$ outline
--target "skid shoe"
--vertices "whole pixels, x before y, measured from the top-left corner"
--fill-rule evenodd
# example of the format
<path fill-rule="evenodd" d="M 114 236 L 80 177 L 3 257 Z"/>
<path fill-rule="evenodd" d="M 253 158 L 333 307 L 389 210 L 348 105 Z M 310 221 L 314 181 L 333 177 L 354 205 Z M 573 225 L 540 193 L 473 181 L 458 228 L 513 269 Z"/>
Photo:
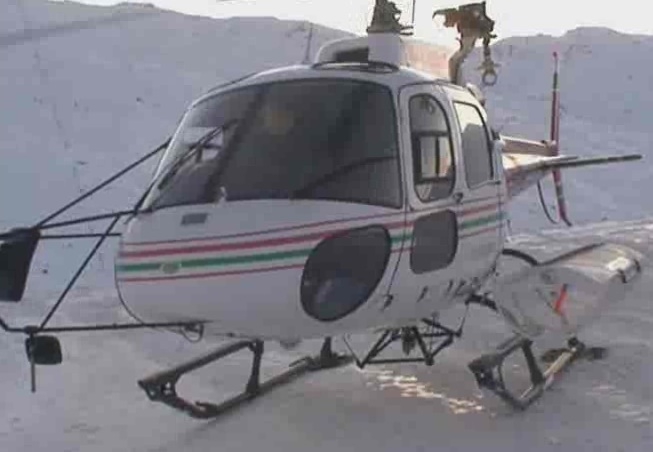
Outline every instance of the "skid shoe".
<path fill-rule="evenodd" d="M 305 357 L 291 364 L 288 370 L 263 382 L 260 381 L 260 367 L 264 349 L 264 341 L 256 340 L 239 341 L 222 346 L 211 352 L 164 371 L 156 373 L 138 381 L 139 386 L 144 390 L 151 401 L 157 401 L 183 412 L 194 418 L 201 419 L 209 419 L 214 418 L 247 402 L 262 395 L 275 387 L 287 382 L 307 372 L 340 366 L 349 363 L 350 359 L 333 353 L 331 346 L 331 338 L 326 338 L 320 353 L 317 357 Z M 236 396 L 217 404 L 208 402 L 191 402 L 177 394 L 176 384 L 183 375 L 237 352 L 246 349 L 253 353 L 252 366 L 250 376 L 242 393 Z"/>

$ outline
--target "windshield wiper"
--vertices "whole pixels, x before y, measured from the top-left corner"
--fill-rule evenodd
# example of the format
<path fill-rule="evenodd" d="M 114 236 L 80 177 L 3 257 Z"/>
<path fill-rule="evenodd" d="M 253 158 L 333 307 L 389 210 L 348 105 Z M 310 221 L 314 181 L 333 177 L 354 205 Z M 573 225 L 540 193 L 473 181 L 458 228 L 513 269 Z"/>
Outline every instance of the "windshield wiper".
<path fill-rule="evenodd" d="M 169 169 L 166 170 L 160 178 L 160 180 L 157 184 L 157 189 L 162 189 L 170 182 L 184 164 L 193 157 L 194 157 L 197 152 L 203 149 L 205 145 L 218 135 L 218 133 L 223 132 L 240 121 L 236 119 L 232 119 L 212 128 L 199 138 L 189 149 L 182 153 L 179 157 L 169 164 Z"/>
<path fill-rule="evenodd" d="M 373 164 L 387 160 L 393 160 L 397 159 L 397 155 L 387 155 L 385 156 L 381 156 L 371 157 L 353 162 L 349 164 L 337 168 L 333 171 L 322 176 L 291 193 L 291 199 L 295 199 L 302 198 L 315 189 L 320 186 L 326 184 L 343 175 L 355 169 L 369 164 Z"/>

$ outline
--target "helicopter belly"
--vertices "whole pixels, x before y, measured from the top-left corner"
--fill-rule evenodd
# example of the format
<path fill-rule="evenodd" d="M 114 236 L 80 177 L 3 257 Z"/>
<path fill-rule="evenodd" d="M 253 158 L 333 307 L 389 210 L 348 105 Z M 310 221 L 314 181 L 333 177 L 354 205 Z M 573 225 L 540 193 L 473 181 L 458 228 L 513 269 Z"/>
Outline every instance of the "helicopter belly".
<path fill-rule="evenodd" d="M 243 336 L 290 338 L 318 336 L 377 325 L 381 318 L 381 309 L 390 287 L 404 232 L 403 213 L 399 210 L 332 202 L 288 201 L 248 201 L 214 206 L 189 206 L 170 208 L 139 216 L 128 225 L 116 262 L 117 286 L 126 304 L 140 316 L 152 321 L 195 320 L 211 322 L 206 331 Z"/>

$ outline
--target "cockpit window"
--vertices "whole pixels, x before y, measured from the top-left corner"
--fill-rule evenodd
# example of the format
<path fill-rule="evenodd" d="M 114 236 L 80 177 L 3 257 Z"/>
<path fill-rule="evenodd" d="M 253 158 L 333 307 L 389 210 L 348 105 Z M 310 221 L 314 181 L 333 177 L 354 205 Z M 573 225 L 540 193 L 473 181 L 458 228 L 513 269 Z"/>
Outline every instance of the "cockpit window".
<path fill-rule="evenodd" d="M 394 107 L 390 91 L 381 85 L 351 80 L 320 80 L 291 81 L 254 86 L 216 95 L 194 106 L 187 114 L 159 167 L 157 184 L 148 202 L 149 207 L 157 208 L 176 205 L 214 203 L 225 197 L 227 201 L 265 199 L 327 199 L 393 207 L 401 207 L 401 187 Z"/>

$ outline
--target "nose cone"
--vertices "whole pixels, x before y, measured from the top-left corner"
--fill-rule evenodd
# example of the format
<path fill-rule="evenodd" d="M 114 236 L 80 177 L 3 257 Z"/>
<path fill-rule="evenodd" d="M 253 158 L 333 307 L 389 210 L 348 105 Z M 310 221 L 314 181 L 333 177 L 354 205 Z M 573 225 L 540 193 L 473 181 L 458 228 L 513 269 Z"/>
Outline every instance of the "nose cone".
<path fill-rule="evenodd" d="M 118 288 L 126 304 L 138 314 L 151 321 L 199 320 L 211 322 L 207 330 L 220 334 L 274 338 L 316 337 L 328 334 L 337 329 L 348 329 L 365 323 L 370 317 L 370 310 L 389 287 L 393 265 L 386 260 L 380 268 L 381 276 L 365 294 L 364 304 L 360 309 L 345 311 L 341 319 L 319 319 L 309 313 L 302 304 L 302 276 L 310 256 L 327 238 L 374 226 L 387 238 L 389 255 L 392 247 L 398 248 L 403 230 L 402 212 L 392 209 L 328 201 L 274 201 L 238 202 L 207 206 L 183 206 L 163 209 L 137 217 L 131 221 L 124 236 L 116 262 L 116 279 Z M 359 254 L 364 252 L 360 245 L 353 252 Z"/>

